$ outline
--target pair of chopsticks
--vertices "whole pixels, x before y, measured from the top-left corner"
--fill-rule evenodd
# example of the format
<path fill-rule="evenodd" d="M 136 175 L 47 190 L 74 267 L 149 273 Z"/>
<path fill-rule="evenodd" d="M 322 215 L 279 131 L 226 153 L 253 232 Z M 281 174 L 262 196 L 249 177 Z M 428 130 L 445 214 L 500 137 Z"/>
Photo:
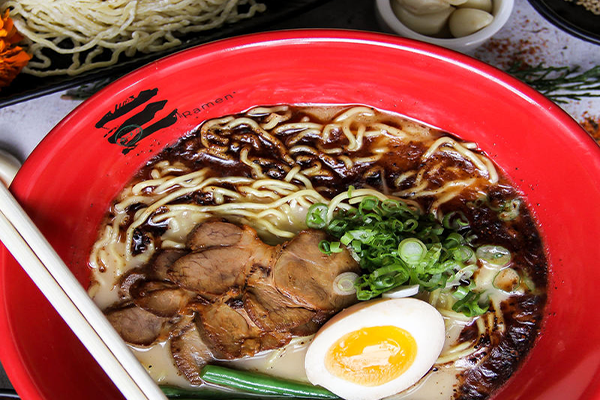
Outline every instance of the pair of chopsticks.
<path fill-rule="evenodd" d="M 90 297 L 6 187 L 0 183 L 0 239 L 45 296 L 100 365 L 127 400 L 142 400 L 167 399 L 165 396 Z"/>

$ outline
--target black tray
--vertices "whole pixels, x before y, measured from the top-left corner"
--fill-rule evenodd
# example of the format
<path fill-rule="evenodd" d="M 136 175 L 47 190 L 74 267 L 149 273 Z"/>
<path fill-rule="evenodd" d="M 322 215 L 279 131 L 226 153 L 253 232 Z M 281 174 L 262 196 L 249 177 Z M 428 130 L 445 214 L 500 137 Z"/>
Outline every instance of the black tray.
<path fill-rule="evenodd" d="M 122 57 L 119 63 L 112 66 L 89 71 L 75 76 L 53 76 L 41 78 L 25 74 L 21 74 L 13 81 L 9 87 L 0 90 L 0 108 L 34 98 L 101 80 L 115 79 L 135 69 L 152 61 L 190 47 L 220 39 L 269 29 L 269 25 L 280 22 L 329 1 L 330 0 L 260 0 L 268 7 L 264 13 L 257 14 L 253 18 L 245 20 L 213 30 L 200 33 L 191 34 L 183 38 L 183 43 L 179 46 L 160 52 L 148 54 L 139 54 L 133 57 Z M 65 56 L 70 59 L 70 54 Z"/>
<path fill-rule="evenodd" d="M 582 6 L 575 4 L 575 0 L 571 3 L 564 0 L 529 0 L 530 4 L 548 21 L 564 31 L 580 39 L 596 44 L 600 45 L 600 15 L 596 15 L 586 9 Z"/>

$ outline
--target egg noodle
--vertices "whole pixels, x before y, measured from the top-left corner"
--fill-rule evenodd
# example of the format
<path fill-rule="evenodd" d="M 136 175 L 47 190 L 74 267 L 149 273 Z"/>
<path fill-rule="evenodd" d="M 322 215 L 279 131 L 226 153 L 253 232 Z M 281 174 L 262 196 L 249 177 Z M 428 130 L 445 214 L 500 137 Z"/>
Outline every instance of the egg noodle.
<path fill-rule="evenodd" d="M 109 287 L 130 269 L 147 263 L 156 251 L 162 249 L 185 248 L 186 235 L 196 224 L 217 217 L 253 227 L 266 242 L 280 242 L 292 238 L 305 227 L 306 212 L 313 203 L 327 204 L 329 220 L 337 210 L 351 208 L 368 195 L 381 199 L 400 199 L 416 210 L 426 212 L 414 199 L 428 195 L 434 199 L 428 211 L 442 218 L 439 206 L 468 190 L 478 194 L 498 181 L 498 175 L 492 163 L 485 156 L 475 151 L 474 143 L 462 143 L 445 136 L 432 140 L 430 129 L 406 119 L 399 127 L 385 124 L 371 108 L 355 107 L 342 112 L 329 124 L 320 124 L 313 121 L 287 122 L 292 113 L 287 106 L 269 108 L 261 107 L 252 109 L 242 116 L 231 116 L 210 120 L 202 124 L 197 134 L 202 145 L 199 151 L 224 160 L 229 158 L 227 141 L 218 134 L 241 124 L 249 128 L 265 142 L 277 144 L 280 132 L 294 132 L 286 138 L 287 148 L 278 156 L 286 162 L 284 179 L 271 179 L 264 167 L 268 163 L 253 155 L 248 146 L 239 152 L 239 161 L 247 165 L 251 176 L 219 176 L 208 166 L 193 171 L 178 161 L 159 161 L 152 165 L 149 179 L 135 181 L 123 191 L 111 208 L 110 214 L 91 253 L 89 264 L 96 273 L 90 293 L 93 297 L 100 286 Z M 421 160 L 424 167 L 417 171 L 408 171 L 396 179 L 395 186 L 404 185 L 402 190 L 386 185 L 382 178 L 383 191 L 366 187 L 329 195 L 326 187 L 314 187 L 311 178 L 332 174 L 319 160 L 301 169 L 299 162 L 305 154 L 319 154 L 320 159 L 334 158 L 349 168 L 357 164 L 373 163 L 385 155 L 393 141 L 428 143 L 428 148 Z M 490 319 L 486 316 L 470 318 L 451 310 L 451 305 L 434 290 L 427 301 L 440 309 L 444 317 L 466 324 L 478 319 L 479 334 L 475 339 L 447 348 L 440 357 L 438 364 L 453 362 L 476 351 L 479 338 L 493 329 L 499 318 L 493 311 Z M 462 157 L 467 168 L 474 171 L 469 179 L 456 178 L 436 188 L 426 178 L 442 168 L 442 158 L 435 155 Z M 150 240 L 144 251 L 138 254 L 133 253 L 134 236 L 139 228 L 147 224 L 169 227 L 159 240 Z M 340 146 L 331 146 L 333 132 L 340 132 L 346 138 Z M 199 194 L 213 200 L 200 204 L 183 200 Z M 314 148 L 299 143 L 306 137 L 316 138 Z M 378 145 L 369 147 L 370 153 L 363 148 L 367 138 Z M 375 172 L 367 168 L 362 175 L 367 176 Z M 407 180 L 414 183 L 406 188 Z"/>
<path fill-rule="evenodd" d="M 247 224 L 256 229 L 263 238 L 289 239 L 305 228 L 304 217 L 309 206 L 315 203 L 329 204 L 328 218 L 339 208 L 348 209 L 366 196 L 375 196 L 383 200 L 387 198 L 399 198 L 420 210 L 420 205 L 413 199 L 429 195 L 435 199 L 428 212 L 439 214 L 439 206 L 469 189 L 481 192 L 481 179 L 460 179 L 452 180 L 439 187 L 432 186 L 424 177 L 440 169 L 441 162 L 432 155 L 436 153 L 457 152 L 491 185 L 498 181 L 498 175 L 492 163 L 484 156 L 473 151 L 475 145 L 471 143 L 459 143 L 450 137 L 442 137 L 434 141 L 422 158 L 427 167 L 404 175 L 416 175 L 413 186 L 399 191 L 389 187 L 383 192 L 368 188 L 353 190 L 351 200 L 348 191 L 329 199 L 322 194 L 327 188 L 313 187 L 310 177 L 331 175 L 331 171 L 318 161 L 303 169 L 297 164 L 303 153 L 323 153 L 333 157 L 338 156 L 346 166 L 377 161 L 389 151 L 386 138 L 423 142 L 429 135 L 429 129 L 409 121 L 401 128 L 387 125 L 379 121 L 371 108 L 354 107 L 341 114 L 331 123 L 323 125 L 312 122 L 285 124 L 291 113 L 287 107 L 264 108 L 260 107 L 249 111 L 246 117 L 227 117 L 206 121 L 198 132 L 204 148 L 200 150 L 220 159 L 227 159 L 226 146 L 217 146 L 213 142 L 226 142 L 215 137 L 215 132 L 243 124 L 248 126 L 264 140 L 272 142 L 279 140 L 269 132 L 295 131 L 288 143 L 294 144 L 307 135 L 318 137 L 321 144 L 328 142 L 332 131 L 340 128 L 349 143 L 344 147 L 327 148 L 320 145 L 310 149 L 302 145 L 290 146 L 282 157 L 294 166 L 287 169 L 287 175 L 281 180 L 269 178 L 261 165 L 265 164 L 258 157 L 248 158 L 249 147 L 240 150 L 240 161 L 250 167 L 252 177 L 234 176 L 213 176 L 210 166 L 193 172 L 179 162 L 160 161 L 153 166 L 150 179 L 135 183 L 125 189 L 111 211 L 113 218 L 96 245 L 91 258 L 92 268 L 99 268 L 103 263 L 101 254 L 117 244 L 120 231 L 126 226 L 124 248 L 119 263 L 119 274 L 126 272 L 122 268 L 135 257 L 151 258 L 155 248 L 134 257 L 131 251 L 134 231 L 149 220 L 153 223 L 169 222 L 171 230 L 178 230 L 173 224 L 192 218 L 196 224 L 210 217 L 217 216 Z M 214 202 L 209 205 L 176 202 L 176 200 L 194 193 L 210 194 Z M 352 156 L 360 150 L 366 137 L 383 139 L 370 155 Z M 184 246 L 184 241 L 162 240 L 162 247 L 176 248 Z M 133 205 L 139 205 L 132 222 L 126 210 Z M 248 117 L 268 115 L 262 125 Z M 364 176 L 374 172 L 367 169 Z"/>
<path fill-rule="evenodd" d="M 64 75 L 76 75 L 89 70 L 116 64 L 121 54 L 131 57 L 138 53 L 153 53 L 181 45 L 183 35 L 218 28 L 227 23 L 235 23 L 265 11 L 266 6 L 254 0 L 45 0 L 8 0 L 0 7 L 2 11 L 9 9 L 18 31 L 26 37 L 23 47 L 34 57 L 22 72 L 37 76 Z M 58 55 L 71 55 L 71 65 L 53 65 L 53 59 Z"/>

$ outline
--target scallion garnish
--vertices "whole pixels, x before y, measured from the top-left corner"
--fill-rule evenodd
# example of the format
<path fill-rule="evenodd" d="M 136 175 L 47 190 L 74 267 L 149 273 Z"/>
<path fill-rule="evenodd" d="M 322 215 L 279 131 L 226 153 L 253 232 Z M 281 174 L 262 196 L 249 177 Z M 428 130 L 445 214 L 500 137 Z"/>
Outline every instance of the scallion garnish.
<path fill-rule="evenodd" d="M 334 292 L 339 295 L 347 295 L 356 293 L 355 283 L 359 276 L 353 272 L 344 272 L 337 276 L 334 281 L 333 286 Z"/>
<path fill-rule="evenodd" d="M 314 204 L 309 208 L 306 219 L 306 223 L 309 228 L 320 229 L 324 228 L 327 223 L 327 215 L 328 207 L 324 204 L 318 203 Z"/>
<path fill-rule="evenodd" d="M 374 195 L 348 202 L 356 206 L 345 209 L 338 209 L 331 220 L 327 222 L 327 205 L 315 204 L 310 208 L 306 223 L 309 227 L 324 229 L 337 240 L 321 242 L 319 247 L 323 253 L 329 254 L 340 251 L 344 245 L 353 253 L 364 273 L 354 282 L 358 300 L 368 300 L 400 287 L 418 285 L 421 290 L 430 291 L 438 289 L 448 290 L 457 301 L 452 309 L 470 316 L 484 314 L 487 309 L 487 299 L 481 299 L 481 294 L 475 291 L 475 284 L 472 279 L 476 251 L 464 237 L 470 235 L 468 218 L 461 212 L 450 213 L 440 221 L 430 215 L 424 215 L 401 200 L 389 199 L 382 201 Z"/>
<path fill-rule="evenodd" d="M 515 198 L 507 201 L 503 204 L 501 209 L 498 215 L 500 220 L 505 221 L 509 221 L 513 220 L 519 216 L 521 203 L 520 199 Z"/>
<path fill-rule="evenodd" d="M 415 264 L 422 260 L 427 252 L 427 248 L 423 242 L 418 239 L 414 238 L 407 238 L 400 243 L 398 247 L 398 251 L 401 259 L 405 261 L 406 263 L 414 265 Z"/>
<path fill-rule="evenodd" d="M 483 314 L 488 310 L 488 306 L 480 307 L 480 300 L 481 294 L 470 290 L 463 298 L 459 300 L 454 304 L 452 308 L 454 311 L 462 313 L 469 317 L 471 317 Z"/>
<path fill-rule="evenodd" d="M 483 196 L 474 201 L 467 203 L 468 207 L 477 208 L 481 207 L 485 205 L 498 214 L 498 218 L 502 221 L 511 221 L 517 218 L 520 214 L 520 209 L 522 202 L 520 198 L 514 198 L 501 201 L 499 203 L 495 202 L 491 202 L 487 196 Z"/>
<path fill-rule="evenodd" d="M 490 245 L 485 245 L 479 247 L 476 251 L 476 256 L 480 259 L 487 263 L 497 267 L 502 267 L 506 265 L 510 262 L 512 257 L 510 251 L 502 246 Z"/>

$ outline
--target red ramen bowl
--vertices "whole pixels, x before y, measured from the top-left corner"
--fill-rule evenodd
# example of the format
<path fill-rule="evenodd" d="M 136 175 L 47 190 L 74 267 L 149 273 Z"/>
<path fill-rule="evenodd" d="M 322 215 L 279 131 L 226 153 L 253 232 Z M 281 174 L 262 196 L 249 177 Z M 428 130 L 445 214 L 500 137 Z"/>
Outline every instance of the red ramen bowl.
<path fill-rule="evenodd" d="M 10 188 L 85 288 L 89 278 L 87 259 L 100 222 L 114 196 L 150 158 L 207 119 L 243 111 L 257 105 L 290 104 L 363 104 L 405 115 L 478 143 L 522 192 L 539 225 L 549 260 L 548 302 L 541 334 L 522 366 L 495 395 L 495 399 L 600 399 L 600 291 L 596 286 L 600 280 L 598 236 L 600 232 L 600 148 L 565 112 L 534 90 L 498 70 L 463 55 L 431 45 L 380 34 L 317 30 L 268 33 L 234 38 L 197 47 L 149 64 L 110 85 L 74 110 L 37 147 L 18 174 Z M 3 249 L 0 255 L 0 326 L 1 360 L 16 389 L 24 399 L 120 399 L 120 393 L 13 258 Z"/>

